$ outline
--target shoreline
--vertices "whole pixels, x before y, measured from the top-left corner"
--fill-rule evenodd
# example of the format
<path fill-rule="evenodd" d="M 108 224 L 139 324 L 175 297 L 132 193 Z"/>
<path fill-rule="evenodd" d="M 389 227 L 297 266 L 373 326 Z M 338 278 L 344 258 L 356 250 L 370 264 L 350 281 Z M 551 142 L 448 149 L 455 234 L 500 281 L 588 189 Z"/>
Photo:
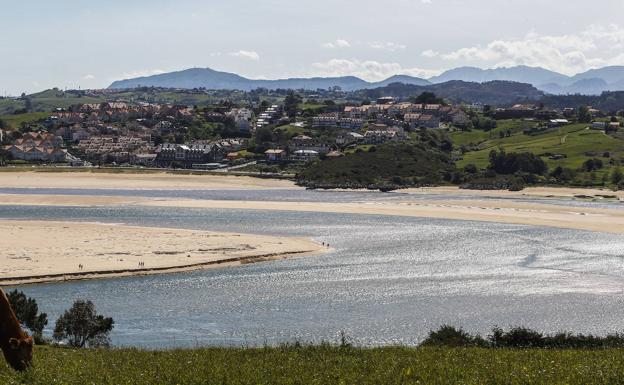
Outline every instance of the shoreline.
<path fill-rule="evenodd" d="M 287 189 L 304 191 L 305 187 L 297 186 L 293 180 L 229 174 L 206 174 L 180 173 L 170 170 L 124 170 L 120 172 L 113 170 L 89 169 L 62 172 L 52 169 L 16 170 L 0 168 L 0 187 L 7 189 L 44 189 L 109 190 L 113 192 L 126 189 L 167 191 L 176 190 L 280 190 Z M 439 186 L 437 187 L 409 188 L 395 191 L 388 194 L 431 195 L 442 194 L 495 198 L 573 198 L 577 196 L 583 196 L 599 198 L 603 196 L 611 196 L 624 201 L 624 191 L 614 191 L 604 188 L 583 188 L 559 186 L 537 187 L 528 187 L 521 191 L 493 190 L 471 190 L 461 189 L 457 186 Z M 340 192 L 345 191 L 371 191 L 369 190 L 354 190 L 333 189 L 320 191 Z"/>
<path fill-rule="evenodd" d="M 166 274 L 235 266 L 305 256 L 319 255 L 330 251 L 314 241 L 304 238 L 241 234 L 194 230 L 131 226 L 117 224 L 57 221 L 0 220 L 0 231 L 9 235 L 3 245 L 6 249 L 0 279 L 0 287 L 30 284 L 36 284 Z M 84 265 L 84 270 L 80 269 L 78 265 Z M 47 236 L 47 241 L 40 240 Z"/>

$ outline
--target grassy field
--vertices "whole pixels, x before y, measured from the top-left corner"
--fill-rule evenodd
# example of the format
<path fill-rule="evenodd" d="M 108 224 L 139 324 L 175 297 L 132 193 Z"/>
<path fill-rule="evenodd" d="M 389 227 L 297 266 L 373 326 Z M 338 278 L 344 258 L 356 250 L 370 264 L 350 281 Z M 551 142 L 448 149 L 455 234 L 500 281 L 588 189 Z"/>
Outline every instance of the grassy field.
<path fill-rule="evenodd" d="M 455 146 L 466 145 L 476 146 L 477 150 L 466 153 L 462 160 L 457 163 L 460 168 L 471 163 L 481 167 L 487 166 L 489 151 L 501 148 L 508 152 L 530 152 L 543 157 L 551 170 L 558 166 L 576 169 L 580 167 L 583 162 L 594 157 L 601 158 L 604 152 L 610 152 L 613 159 L 624 159 L 624 141 L 605 134 L 601 131 L 587 130 L 587 124 L 577 124 L 548 130 L 536 135 L 525 135 L 522 131 L 522 121 L 509 121 L 501 123 L 497 129 L 487 132 L 476 130 L 469 132 L 457 132 L 450 134 Z M 545 156 L 546 153 L 566 155 L 566 158 L 559 160 L 552 160 Z M 512 136 L 500 138 L 500 131 L 512 130 Z M 603 159 L 604 163 L 608 167 L 608 159 Z"/>
<path fill-rule="evenodd" d="M 503 350 L 432 348 L 390 348 L 364 349 L 323 346 L 317 347 L 292 347 L 248 349 L 236 348 L 215 348 L 163 351 L 115 350 L 76 350 L 47 347 L 35 349 L 35 366 L 23 374 L 15 373 L 0 362 L 0 383 L 7 384 L 181 384 L 367 384 L 610 384 L 624 384 L 624 350 L 581 351 L 567 350 Z"/>
<path fill-rule="evenodd" d="M 0 119 L 7 123 L 9 127 L 14 130 L 19 128 L 22 123 L 29 123 L 38 121 L 46 118 L 51 115 L 51 113 L 45 112 L 32 112 L 34 113 L 29 113 L 13 115 L 0 115 Z"/>

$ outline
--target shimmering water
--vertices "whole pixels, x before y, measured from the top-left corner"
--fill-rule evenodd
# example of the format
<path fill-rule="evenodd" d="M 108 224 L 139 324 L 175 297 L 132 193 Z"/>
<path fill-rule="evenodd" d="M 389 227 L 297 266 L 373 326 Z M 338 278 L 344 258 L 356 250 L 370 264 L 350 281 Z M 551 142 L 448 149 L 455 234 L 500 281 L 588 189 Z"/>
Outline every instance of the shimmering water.
<path fill-rule="evenodd" d="M 35 297 L 53 321 L 76 298 L 92 299 L 101 311 L 115 319 L 114 344 L 159 347 L 206 345 L 257 345 L 298 340 L 310 342 L 335 341 L 340 331 L 344 331 L 362 345 L 415 344 L 431 329 L 446 324 L 461 326 L 471 331 L 486 334 L 494 326 L 526 326 L 552 332 L 566 330 L 581 332 L 604 333 L 624 330 L 624 237 L 590 232 L 487 223 L 362 215 L 206 209 L 150 208 L 136 207 L 119 208 L 0 207 L 0 218 L 64 219 L 280 235 L 307 236 L 329 243 L 337 250 L 330 254 L 223 269 L 180 274 L 21 287 L 30 295 Z"/>

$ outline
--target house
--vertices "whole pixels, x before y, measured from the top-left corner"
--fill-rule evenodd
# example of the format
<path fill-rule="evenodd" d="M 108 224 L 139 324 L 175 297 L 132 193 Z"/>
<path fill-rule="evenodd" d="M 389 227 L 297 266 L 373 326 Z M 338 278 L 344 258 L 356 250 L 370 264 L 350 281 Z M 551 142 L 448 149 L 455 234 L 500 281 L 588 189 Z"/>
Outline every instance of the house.
<path fill-rule="evenodd" d="M 495 117 L 497 120 L 504 119 L 513 119 L 534 118 L 536 111 L 536 107 L 532 105 L 517 104 L 510 108 L 502 108 L 496 109 L 495 113 Z"/>
<path fill-rule="evenodd" d="M 218 146 L 214 144 L 197 143 L 185 144 L 171 144 L 167 143 L 162 145 L 156 152 L 157 157 L 155 161 L 158 166 L 163 167 L 170 167 L 175 163 L 183 165 L 184 168 L 192 168 L 194 164 L 203 164 L 217 162 L 223 160 L 223 154 Z"/>
<path fill-rule="evenodd" d="M 591 129 L 594 130 L 605 130 L 607 125 L 605 122 L 593 122 L 591 126 Z"/>
<path fill-rule="evenodd" d="M 312 150 L 296 150 L 298 151 L 294 151 L 292 156 L 291 157 L 291 161 L 296 162 L 307 162 L 318 159 L 319 157 L 319 152 Z"/>
<path fill-rule="evenodd" d="M 433 129 L 439 128 L 440 124 L 440 119 L 430 114 L 421 114 L 417 121 L 418 128 L 419 127 L 421 127 Z"/>
<path fill-rule="evenodd" d="M 326 155 L 327 158 L 333 159 L 343 157 L 345 156 L 345 154 L 339 151 L 334 150 L 336 151 L 331 151 L 327 154 Z"/>
<path fill-rule="evenodd" d="M 377 99 L 377 104 L 382 105 L 388 105 L 394 103 L 395 99 L 394 97 L 388 96 L 386 97 L 381 97 Z"/>
<path fill-rule="evenodd" d="M 265 152 L 265 156 L 267 161 L 272 163 L 281 162 L 285 160 L 287 154 L 285 150 L 281 149 L 270 149 L 266 151 Z"/>
<path fill-rule="evenodd" d="M 20 160 L 38 162 L 66 162 L 68 158 L 68 152 L 63 148 L 63 138 L 53 134 L 45 132 L 29 132 L 22 135 L 22 137 L 16 140 L 10 145 L 4 147 L 5 151 L 8 151 L 12 158 L 16 160 Z"/>
<path fill-rule="evenodd" d="M 399 133 L 393 131 L 381 130 L 372 130 L 366 132 L 364 136 L 364 143 L 369 144 L 381 144 L 392 141 L 399 141 Z"/>
<path fill-rule="evenodd" d="M 331 113 L 329 114 L 323 114 L 312 118 L 312 127 L 324 128 L 325 127 L 335 127 L 347 129 L 352 130 L 357 130 L 362 128 L 365 122 L 361 119 L 353 118 L 340 118 L 337 113 Z"/>
<path fill-rule="evenodd" d="M 323 143 L 318 140 L 305 135 L 299 135 L 291 139 L 289 148 L 291 153 L 301 150 L 309 150 L 314 151 L 320 154 L 324 154 L 328 153 L 331 149 L 327 144 Z"/>
<path fill-rule="evenodd" d="M 459 109 L 453 111 L 450 115 L 450 119 L 452 124 L 458 127 L 465 127 L 470 123 L 470 119 L 468 115 L 463 111 Z"/>
<path fill-rule="evenodd" d="M 250 132 L 252 125 L 253 113 L 250 109 L 244 108 L 239 109 L 233 109 L 228 112 L 227 116 L 233 119 L 237 128 L 241 132 Z"/>
<path fill-rule="evenodd" d="M 336 144 L 339 145 L 345 145 L 362 142 L 364 140 L 364 136 L 358 133 L 354 132 L 349 132 L 349 133 L 342 135 L 338 135 L 336 139 Z"/>
<path fill-rule="evenodd" d="M 551 119 L 549 122 L 549 127 L 553 128 L 555 127 L 559 127 L 567 125 L 570 123 L 567 119 Z"/>

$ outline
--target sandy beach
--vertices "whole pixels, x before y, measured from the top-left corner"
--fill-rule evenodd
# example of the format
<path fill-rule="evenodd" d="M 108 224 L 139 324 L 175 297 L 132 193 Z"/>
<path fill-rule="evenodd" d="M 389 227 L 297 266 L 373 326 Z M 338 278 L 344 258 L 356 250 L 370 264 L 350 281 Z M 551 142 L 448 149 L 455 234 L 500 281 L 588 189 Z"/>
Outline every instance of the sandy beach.
<path fill-rule="evenodd" d="M 297 188 L 292 181 L 286 180 L 256 178 L 244 176 L 212 175 L 184 175 L 165 172 L 133 173 L 116 173 L 81 171 L 71 172 L 36 171 L 0 171 L 0 185 L 4 188 L 54 188 L 77 189 L 111 189 L 115 190 L 124 189 L 153 190 L 236 190 Z"/>
<path fill-rule="evenodd" d="M 309 239 L 212 232 L 202 231 L 128 226 L 113 224 L 42 221 L 22 221 L 0 220 L 0 247 L 3 251 L 0 266 L 0 285 L 73 280 L 167 273 L 237 265 L 325 252 L 326 248 Z M 139 262 L 145 263 L 140 267 Z"/>

